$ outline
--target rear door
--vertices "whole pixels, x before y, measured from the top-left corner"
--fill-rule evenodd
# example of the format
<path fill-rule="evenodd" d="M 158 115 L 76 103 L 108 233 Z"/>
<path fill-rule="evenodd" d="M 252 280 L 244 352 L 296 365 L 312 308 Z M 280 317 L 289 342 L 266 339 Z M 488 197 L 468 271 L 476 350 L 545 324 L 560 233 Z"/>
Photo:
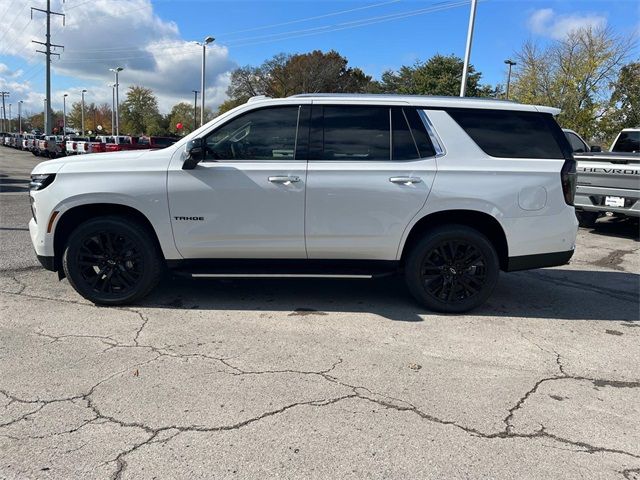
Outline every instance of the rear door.
<path fill-rule="evenodd" d="M 406 227 L 426 202 L 436 171 L 435 153 L 416 108 L 401 105 L 389 106 L 333 104 L 314 101 L 309 152 L 306 211 L 306 242 L 309 259 L 356 259 L 395 260 L 401 237 Z"/>

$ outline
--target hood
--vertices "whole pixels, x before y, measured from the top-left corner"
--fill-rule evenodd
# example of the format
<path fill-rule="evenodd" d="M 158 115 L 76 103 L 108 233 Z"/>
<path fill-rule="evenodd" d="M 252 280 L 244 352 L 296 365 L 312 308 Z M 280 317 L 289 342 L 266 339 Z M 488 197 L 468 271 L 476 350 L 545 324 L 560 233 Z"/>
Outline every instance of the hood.
<path fill-rule="evenodd" d="M 57 173 L 61 171 L 108 171 L 130 169 L 139 162 L 148 159 L 157 158 L 162 150 L 136 150 L 132 151 L 112 152 L 103 153 L 86 154 L 70 156 L 42 162 L 35 166 L 31 174 Z M 171 158 L 171 156 L 165 149 L 163 157 Z"/>

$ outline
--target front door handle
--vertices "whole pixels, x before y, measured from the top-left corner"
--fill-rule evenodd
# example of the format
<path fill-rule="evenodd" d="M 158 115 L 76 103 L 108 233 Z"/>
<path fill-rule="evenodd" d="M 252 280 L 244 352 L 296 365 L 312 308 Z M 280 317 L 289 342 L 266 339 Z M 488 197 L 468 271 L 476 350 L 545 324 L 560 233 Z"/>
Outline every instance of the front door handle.
<path fill-rule="evenodd" d="M 410 185 L 420 183 L 423 181 L 420 177 L 390 177 L 389 180 L 390 182 L 398 184 Z"/>
<path fill-rule="evenodd" d="M 269 182 L 274 183 L 278 183 L 286 185 L 293 183 L 296 183 L 300 181 L 300 178 L 297 176 L 271 176 L 269 177 L 268 178 Z"/>

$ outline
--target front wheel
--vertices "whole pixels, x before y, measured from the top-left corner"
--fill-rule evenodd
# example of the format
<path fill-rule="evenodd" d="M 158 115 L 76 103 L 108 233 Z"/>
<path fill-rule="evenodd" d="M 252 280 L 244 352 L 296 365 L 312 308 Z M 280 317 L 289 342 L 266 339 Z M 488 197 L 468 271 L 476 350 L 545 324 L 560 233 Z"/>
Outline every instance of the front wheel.
<path fill-rule="evenodd" d="M 71 234 L 62 258 L 64 271 L 70 283 L 79 294 L 96 304 L 109 305 L 119 305 L 133 302 L 147 295 L 157 283 L 161 274 L 161 261 L 160 254 L 150 233 L 139 224 L 126 218 L 110 216 L 89 220 L 77 227 Z"/>
<path fill-rule="evenodd" d="M 460 313 L 468 311 L 484 303 L 491 294 L 497 282 L 499 271 L 499 259 L 491 242 L 482 234 L 476 230 L 462 225 L 450 225 L 436 228 L 425 235 L 411 250 L 406 258 L 405 269 L 405 279 L 410 291 L 417 300 L 431 310 L 447 313 Z"/>

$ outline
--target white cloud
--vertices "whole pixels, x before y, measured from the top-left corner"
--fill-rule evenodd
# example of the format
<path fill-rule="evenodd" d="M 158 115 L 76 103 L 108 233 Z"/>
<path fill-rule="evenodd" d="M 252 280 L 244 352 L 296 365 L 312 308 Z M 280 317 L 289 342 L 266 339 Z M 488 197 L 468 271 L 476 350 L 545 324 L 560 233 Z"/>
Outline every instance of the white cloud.
<path fill-rule="evenodd" d="M 550 8 L 536 10 L 529 16 L 528 25 L 531 31 L 537 34 L 555 39 L 560 39 L 564 38 L 570 33 L 582 28 L 602 28 L 606 26 L 607 22 L 606 16 L 599 14 L 558 14 Z"/>
<path fill-rule="evenodd" d="M 60 48 L 61 57 L 51 62 L 54 75 L 63 75 L 76 79 L 76 83 L 89 90 L 88 98 L 99 103 L 111 103 L 111 90 L 107 85 L 115 80 L 109 69 L 118 66 L 125 67 L 119 78 L 121 99 L 129 85 L 141 85 L 152 89 L 158 97 L 161 111 L 166 111 L 178 101 L 193 101 L 192 90 L 200 88 L 201 48 L 182 37 L 176 24 L 162 19 L 155 15 L 150 0 L 95 0 L 91 2 L 76 1 L 63 4 L 58 0 L 53 0 L 52 9 L 66 13 L 66 26 L 62 27 L 60 19 L 52 17 L 52 43 L 65 45 L 64 52 Z M 42 68 L 43 54 L 33 53 L 38 46 L 31 43 L 32 39 L 42 40 L 44 36 L 44 16 L 34 12 L 34 19 L 29 21 L 28 10 L 23 11 L 24 21 L 18 20 L 10 23 L 7 31 L 0 32 L 0 53 L 21 57 L 31 64 L 33 68 L 27 68 L 25 78 L 30 79 L 37 70 Z M 228 48 L 214 44 L 207 47 L 207 105 L 215 106 L 224 100 L 230 72 L 236 65 L 229 57 Z M 32 93 L 39 97 L 37 105 L 31 105 L 35 109 L 41 109 L 44 85 L 39 87 L 40 92 L 35 92 L 30 81 L 20 81 L 23 71 L 9 73 L 6 65 L 0 64 L 0 81 L 14 81 L 6 87 L 20 93 Z M 41 83 L 44 74 L 35 78 Z M 57 98 L 58 93 L 52 93 L 52 98 Z"/>

